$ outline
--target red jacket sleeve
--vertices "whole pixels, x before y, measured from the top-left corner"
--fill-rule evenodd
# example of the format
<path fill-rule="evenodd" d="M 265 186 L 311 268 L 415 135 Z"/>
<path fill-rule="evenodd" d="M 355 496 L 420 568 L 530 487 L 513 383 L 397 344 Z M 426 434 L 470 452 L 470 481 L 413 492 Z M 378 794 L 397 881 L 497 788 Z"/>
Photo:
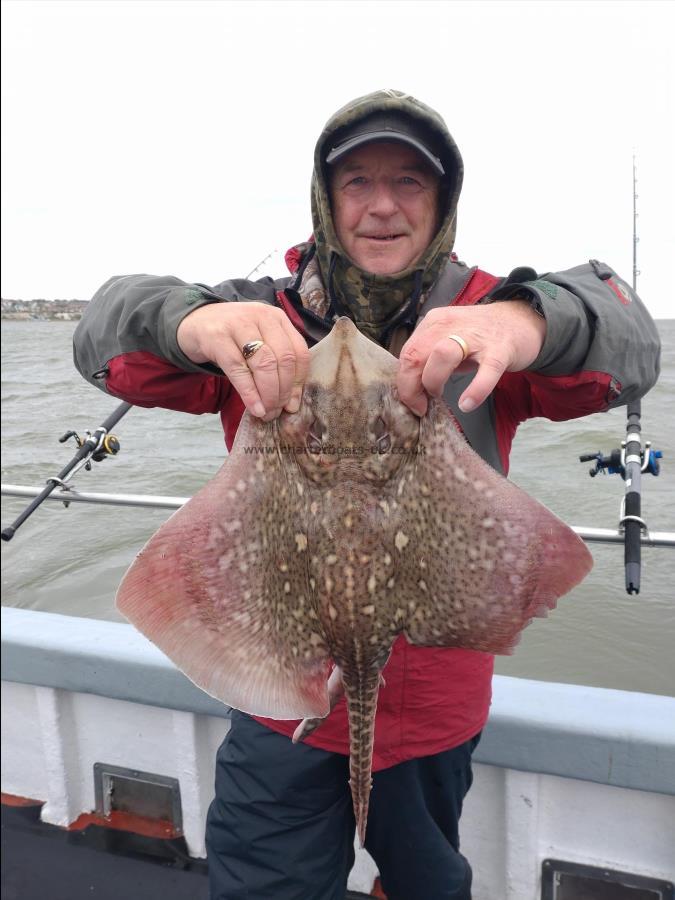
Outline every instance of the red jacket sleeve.
<path fill-rule="evenodd" d="M 532 417 L 543 417 L 556 421 L 563 421 L 607 410 L 611 401 L 619 391 L 609 374 L 603 372 L 583 371 L 568 375 L 546 376 L 526 371 L 514 373 L 504 373 L 495 390 L 495 403 L 518 424 Z"/>
<path fill-rule="evenodd" d="M 221 412 L 233 392 L 230 383 L 224 376 L 184 371 L 171 363 L 147 351 L 134 351 L 115 357 L 108 362 L 107 369 L 106 386 L 109 393 L 135 405 L 148 408 L 156 406 L 196 414 Z"/>
<path fill-rule="evenodd" d="M 583 371 L 572 375 L 550 376 L 525 371 L 514 373 L 504 373 L 493 393 L 496 435 L 504 472 L 508 472 L 511 446 L 519 424 L 533 417 L 543 417 L 556 421 L 563 421 L 607 410 L 611 399 L 617 394 L 610 375 L 601 372 Z"/>

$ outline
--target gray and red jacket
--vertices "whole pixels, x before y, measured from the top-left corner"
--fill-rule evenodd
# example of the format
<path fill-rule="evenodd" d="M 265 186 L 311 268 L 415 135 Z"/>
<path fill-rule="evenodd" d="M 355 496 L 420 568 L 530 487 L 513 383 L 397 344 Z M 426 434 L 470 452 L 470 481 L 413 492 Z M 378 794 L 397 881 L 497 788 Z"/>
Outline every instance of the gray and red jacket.
<path fill-rule="evenodd" d="M 539 356 L 527 371 L 504 374 L 487 402 L 470 414 L 461 413 L 456 404 L 471 375 L 453 376 L 446 386 L 444 397 L 474 449 L 494 467 L 506 475 L 510 449 L 518 424 L 537 415 L 560 421 L 602 411 L 642 397 L 658 378 L 660 345 L 657 329 L 641 301 L 609 267 L 595 260 L 567 271 L 537 276 L 533 270 L 519 269 L 503 280 L 452 258 L 425 302 L 419 317 L 436 307 L 510 300 L 513 296 L 526 297 L 547 320 L 547 335 Z M 310 345 L 327 334 L 332 324 L 303 308 L 297 289 L 305 260 L 294 249 L 286 255 L 291 277 L 282 279 L 230 280 L 213 287 L 186 283 L 176 278 L 137 275 L 112 278 L 95 294 L 74 334 L 74 360 L 84 378 L 116 397 L 146 408 L 156 406 L 193 413 L 220 413 L 229 450 L 245 407 L 219 368 L 192 363 L 179 349 L 176 334 L 180 321 L 199 306 L 217 302 L 257 301 L 280 306 Z M 401 635 L 394 646 L 379 697 L 375 732 L 374 771 L 457 746 L 483 729 L 489 711 L 493 658 L 473 651 L 413 647 Z M 323 749 L 348 754 L 348 724 L 343 700 L 306 742 Z M 290 736 L 298 723 L 260 719 L 272 729 Z"/>

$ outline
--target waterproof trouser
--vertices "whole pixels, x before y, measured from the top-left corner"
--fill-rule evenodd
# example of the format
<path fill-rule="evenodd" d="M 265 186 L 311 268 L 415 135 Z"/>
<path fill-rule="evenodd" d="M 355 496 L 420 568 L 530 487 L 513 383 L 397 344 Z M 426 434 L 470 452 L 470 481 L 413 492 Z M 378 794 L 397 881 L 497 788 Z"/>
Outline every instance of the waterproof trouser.
<path fill-rule="evenodd" d="M 219 750 L 216 765 L 216 795 L 209 810 L 206 834 L 211 900 L 343 900 L 354 857 L 355 824 L 349 787 L 348 757 L 301 744 L 293 745 L 289 738 L 268 729 L 242 713 L 233 710 L 231 728 Z M 458 823 L 464 798 L 472 782 L 471 754 L 479 740 L 478 736 L 458 747 L 432 756 L 412 760 L 374 773 L 365 846 L 379 867 L 381 884 L 389 900 L 471 900 L 471 868 L 459 851 Z"/>

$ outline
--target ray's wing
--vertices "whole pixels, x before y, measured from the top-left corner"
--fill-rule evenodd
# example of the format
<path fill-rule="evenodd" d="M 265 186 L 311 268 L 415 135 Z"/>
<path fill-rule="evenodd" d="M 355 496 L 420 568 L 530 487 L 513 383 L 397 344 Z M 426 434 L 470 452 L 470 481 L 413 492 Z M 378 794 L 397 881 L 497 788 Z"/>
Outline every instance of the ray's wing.
<path fill-rule="evenodd" d="M 304 492 L 292 458 L 284 456 L 274 445 L 275 423 L 266 424 L 247 415 L 243 418 L 232 453 L 216 476 L 165 523 L 142 550 L 122 581 L 116 598 L 119 610 L 201 688 L 226 704 L 250 713 L 283 719 L 324 716 L 330 711 L 326 684 L 330 666 L 322 632 L 310 604 Z"/>
<path fill-rule="evenodd" d="M 409 600 L 406 636 L 417 645 L 458 647 L 495 653 L 511 653 L 523 628 L 536 616 L 545 616 L 561 597 L 582 580 L 592 568 L 592 558 L 584 544 L 564 522 L 486 464 L 460 436 L 449 413 L 439 406 L 424 437 L 424 451 L 411 469 L 400 500 L 411 539 L 400 549 L 404 594 Z"/>

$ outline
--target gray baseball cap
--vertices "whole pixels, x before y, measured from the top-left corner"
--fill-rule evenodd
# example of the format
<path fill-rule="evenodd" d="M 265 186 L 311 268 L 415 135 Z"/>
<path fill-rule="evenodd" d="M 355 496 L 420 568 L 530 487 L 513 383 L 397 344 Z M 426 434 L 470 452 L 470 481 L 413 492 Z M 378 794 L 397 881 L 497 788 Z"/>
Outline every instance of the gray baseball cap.
<path fill-rule="evenodd" d="M 335 135 L 336 141 L 325 157 L 325 162 L 329 165 L 334 164 L 355 148 L 374 141 L 398 141 L 412 147 L 420 153 L 440 177 L 446 173 L 437 152 L 433 134 L 418 120 L 395 111 L 373 113 Z"/>

